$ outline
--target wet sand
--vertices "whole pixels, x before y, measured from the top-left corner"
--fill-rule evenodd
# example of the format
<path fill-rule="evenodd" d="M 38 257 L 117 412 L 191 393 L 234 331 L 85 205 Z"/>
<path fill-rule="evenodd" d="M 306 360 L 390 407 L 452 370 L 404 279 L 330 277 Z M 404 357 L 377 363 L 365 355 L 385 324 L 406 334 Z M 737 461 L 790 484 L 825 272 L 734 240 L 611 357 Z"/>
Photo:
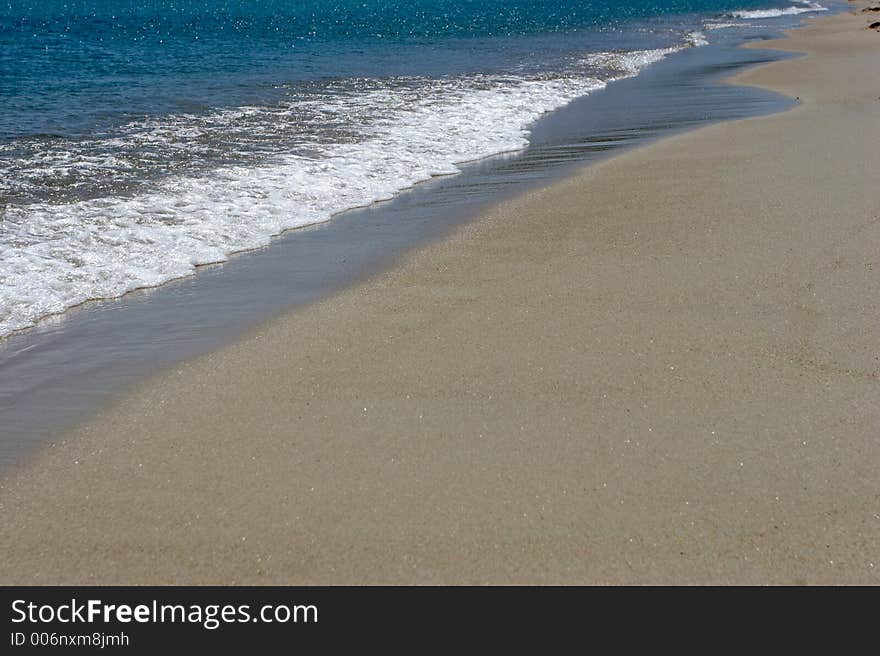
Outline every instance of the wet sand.
<path fill-rule="evenodd" d="M 103 414 L 67 434 L 3 481 L 0 496 L 1 583 L 874 583 L 880 567 L 880 210 L 880 82 L 876 70 L 880 39 L 861 12 L 822 18 L 773 46 L 809 54 L 752 70 L 734 80 L 798 96 L 803 104 L 782 114 L 711 126 L 623 154 L 552 186 L 503 203 L 443 241 L 418 250 L 389 272 L 262 326 L 238 342 L 152 378 Z"/>

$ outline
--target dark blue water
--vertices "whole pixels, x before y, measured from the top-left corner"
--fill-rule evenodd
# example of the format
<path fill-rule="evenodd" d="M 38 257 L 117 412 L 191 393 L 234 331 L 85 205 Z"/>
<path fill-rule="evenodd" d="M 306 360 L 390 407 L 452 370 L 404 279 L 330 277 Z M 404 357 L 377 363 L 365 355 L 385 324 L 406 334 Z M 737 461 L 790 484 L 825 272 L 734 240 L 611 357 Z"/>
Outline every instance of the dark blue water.
<path fill-rule="evenodd" d="M 468 0 L 264 0 L 258 3 L 245 0 L 14 0 L 0 3 L 0 97 L 5 111 L 0 116 L 0 139 L 31 134 L 75 136 L 140 115 L 197 111 L 276 98 L 278 85 L 325 78 L 380 77 L 399 75 L 439 75 L 503 71 L 523 65 L 540 67 L 545 59 L 601 44 L 624 49 L 675 43 L 676 31 L 689 28 L 693 14 L 715 16 L 739 9 L 790 6 L 791 2 L 772 0 Z"/>
<path fill-rule="evenodd" d="M 798 0 L 327 0 L 8 0 L 0 3 L 0 305 L 0 337 L 90 299 L 114 297 L 192 273 L 196 265 L 225 260 L 233 252 L 263 245 L 282 230 L 326 221 L 340 211 L 390 197 L 417 182 L 458 171 L 458 163 L 524 147 L 536 118 L 675 53 L 711 42 L 716 32 L 819 7 Z M 758 19 L 741 11 L 772 9 Z"/>

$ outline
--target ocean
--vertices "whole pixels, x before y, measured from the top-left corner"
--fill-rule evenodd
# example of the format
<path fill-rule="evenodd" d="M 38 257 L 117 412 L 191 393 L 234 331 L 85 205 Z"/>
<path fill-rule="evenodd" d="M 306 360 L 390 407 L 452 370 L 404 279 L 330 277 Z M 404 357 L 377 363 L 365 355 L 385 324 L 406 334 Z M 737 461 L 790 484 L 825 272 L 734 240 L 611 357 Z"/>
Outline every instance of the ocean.
<path fill-rule="evenodd" d="M 0 316 L 0 338 L 90 299 L 110 298 L 192 274 L 198 265 L 225 261 L 234 252 L 263 246 L 284 230 L 325 222 L 342 211 L 388 198 L 421 181 L 458 172 L 461 163 L 524 148 L 536 119 L 680 51 L 708 45 L 723 31 L 824 9 L 819 3 L 784 0 L 464 0 L 8 0 L 0 3 Z"/>

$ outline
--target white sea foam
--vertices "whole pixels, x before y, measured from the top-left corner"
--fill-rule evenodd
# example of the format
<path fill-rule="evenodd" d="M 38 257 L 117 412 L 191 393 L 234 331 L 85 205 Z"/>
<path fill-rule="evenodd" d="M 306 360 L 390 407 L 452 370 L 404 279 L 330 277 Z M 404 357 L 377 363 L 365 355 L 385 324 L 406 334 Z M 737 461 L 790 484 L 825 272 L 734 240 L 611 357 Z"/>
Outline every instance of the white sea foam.
<path fill-rule="evenodd" d="M 704 29 L 711 30 L 717 30 L 733 28 L 752 27 L 753 25 L 749 23 L 739 22 L 709 22 L 704 25 Z"/>
<path fill-rule="evenodd" d="M 645 67 L 662 60 L 669 55 L 689 48 L 707 46 L 709 42 L 703 32 L 696 31 L 688 34 L 683 45 L 657 49 L 634 51 L 606 52 L 591 53 L 582 60 L 585 65 L 610 71 L 610 79 L 615 80 L 635 76 Z"/>
<path fill-rule="evenodd" d="M 623 52 L 605 52 L 593 53 L 585 57 L 583 62 L 587 65 L 604 69 L 612 72 L 612 79 L 620 79 L 636 75 L 645 67 L 661 60 L 670 54 L 682 49 L 674 46 L 671 48 Z"/>
<path fill-rule="evenodd" d="M 293 154 L 275 157 L 268 162 L 228 166 L 200 175 L 170 177 L 147 192 L 58 203 L 47 202 L 8 206 L 0 215 L 0 336 L 33 324 L 39 319 L 91 299 L 117 297 L 133 289 L 151 286 L 191 274 L 197 265 L 224 261 L 233 252 L 259 247 L 284 230 L 322 222 L 341 211 L 392 197 L 396 192 L 433 176 L 459 172 L 458 163 L 525 147 L 531 123 L 541 115 L 606 85 L 591 74 L 597 64 L 614 72 L 605 79 L 630 76 L 680 48 L 627 53 L 599 53 L 586 58 L 584 73 L 545 79 L 490 78 L 480 77 L 412 81 L 410 86 L 376 84 L 359 93 L 308 100 L 310 112 L 319 114 L 323 123 L 345 125 L 336 139 L 326 137 Z M 186 121 L 166 120 L 166 124 L 138 126 L 137 136 L 145 142 L 157 140 L 171 149 L 202 128 Z M 221 112 L 210 121 L 232 127 L 268 111 L 278 118 L 303 112 L 302 100 L 280 110 L 248 107 Z M 350 126 L 360 107 L 369 118 Z"/>
<path fill-rule="evenodd" d="M 827 8 L 818 3 L 806 1 L 801 2 L 799 6 L 791 6 L 779 9 L 769 9 L 731 12 L 731 17 L 742 19 L 764 19 L 795 15 L 812 12 L 827 11 Z"/>
<path fill-rule="evenodd" d="M 706 36 L 703 32 L 699 31 L 695 31 L 690 33 L 687 38 L 688 42 L 695 47 L 699 47 L 704 46 L 710 44 Z"/>

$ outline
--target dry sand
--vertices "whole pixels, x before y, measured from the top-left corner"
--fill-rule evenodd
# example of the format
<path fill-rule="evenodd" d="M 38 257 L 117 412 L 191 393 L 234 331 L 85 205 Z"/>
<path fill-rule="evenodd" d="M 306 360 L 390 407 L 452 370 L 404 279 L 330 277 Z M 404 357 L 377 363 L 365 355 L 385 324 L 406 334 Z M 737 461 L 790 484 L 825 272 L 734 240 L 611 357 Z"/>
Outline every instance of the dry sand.
<path fill-rule="evenodd" d="M 865 14 L 821 18 L 776 46 L 810 55 L 753 70 L 735 80 L 798 95 L 804 104 L 783 114 L 713 126 L 621 155 L 557 185 L 507 202 L 442 242 L 416 252 L 388 273 L 258 328 L 241 341 L 152 379 L 5 480 L 0 495 L 0 580 L 4 583 L 872 583 L 880 581 L 880 451 L 880 35 L 866 28 Z"/>

